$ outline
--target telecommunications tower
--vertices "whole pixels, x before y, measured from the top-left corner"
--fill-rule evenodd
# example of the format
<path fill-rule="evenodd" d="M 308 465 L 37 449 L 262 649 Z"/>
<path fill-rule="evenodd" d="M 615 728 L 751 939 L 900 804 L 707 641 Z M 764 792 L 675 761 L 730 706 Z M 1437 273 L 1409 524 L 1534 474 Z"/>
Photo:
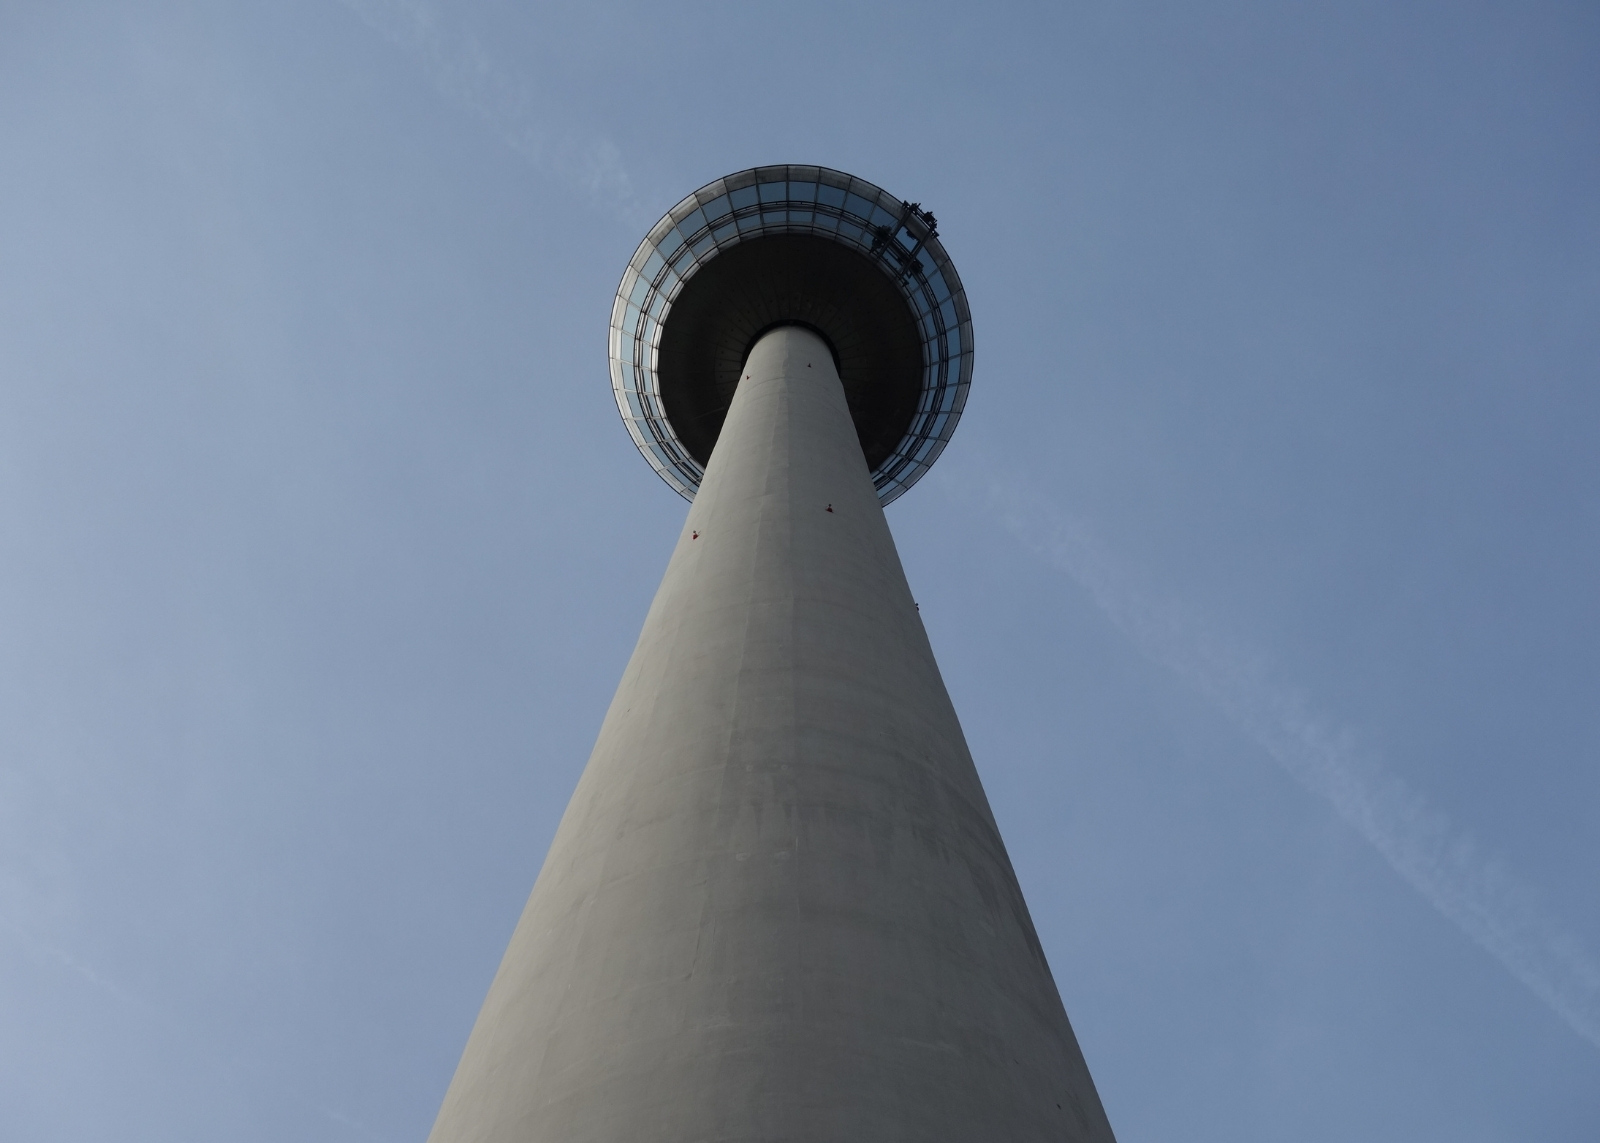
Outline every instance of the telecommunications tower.
<path fill-rule="evenodd" d="M 966 399 L 973 359 L 970 311 L 931 214 L 860 179 L 815 165 L 742 170 L 694 192 L 652 228 L 623 275 L 609 330 L 612 380 L 623 419 L 649 464 L 692 505 L 640 637 L 442 1104 L 430 1143 L 1113 1143 L 1112 1132 L 1061 1002 L 904 576 L 882 508 L 922 476 L 948 442 Z"/>

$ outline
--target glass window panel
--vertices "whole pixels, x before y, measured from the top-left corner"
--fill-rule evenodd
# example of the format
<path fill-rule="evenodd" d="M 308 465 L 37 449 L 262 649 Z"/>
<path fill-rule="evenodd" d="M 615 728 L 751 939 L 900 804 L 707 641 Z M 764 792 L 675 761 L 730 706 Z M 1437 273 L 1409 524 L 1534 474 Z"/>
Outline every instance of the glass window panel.
<path fill-rule="evenodd" d="M 817 186 L 814 182 L 804 181 L 796 181 L 792 179 L 789 183 L 789 199 L 793 202 L 803 202 L 810 203 L 816 200 Z"/>
<path fill-rule="evenodd" d="M 842 188 L 822 184 L 817 187 L 817 202 L 842 209 L 845 203 L 846 193 Z"/>
<path fill-rule="evenodd" d="M 787 212 L 782 210 L 775 211 L 764 211 L 761 217 L 764 224 L 768 226 L 783 227 L 787 222 Z"/>
<path fill-rule="evenodd" d="M 629 303 L 624 316 L 622 329 L 625 339 L 631 339 L 637 327 L 641 311 L 635 306 Z"/>
<path fill-rule="evenodd" d="M 737 227 L 731 218 L 728 222 L 716 228 L 713 232 L 713 236 L 716 242 L 720 244 L 726 241 L 737 233 Z"/>
<path fill-rule="evenodd" d="M 788 215 L 790 224 L 804 226 L 809 228 L 813 223 L 815 217 L 812 211 L 806 210 L 791 210 Z"/>
<path fill-rule="evenodd" d="M 649 292 L 651 283 L 647 279 L 640 277 L 634 284 L 628 296 L 630 304 L 634 306 L 642 306 L 645 296 Z"/>
<path fill-rule="evenodd" d="M 624 394 L 628 405 L 629 410 L 633 417 L 638 418 L 644 417 L 643 410 L 637 393 L 629 390 L 624 390 Z"/>
<path fill-rule="evenodd" d="M 693 244 L 693 250 L 696 257 L 698 258 L 706 253 L 714 244 L 714 240 L 712 235 L 708 233 L 705 236 Z"/>
<path fill-rule="evenodd" d="M 846 196 L 845 209 L 850 213 L 864 219 L 870 218 L 872 213 L 873 205 L 861 196 L 851 193 Z"/>
<path fill-rule="evenodd" d="M 678 229 L 687 237 L 693 235 L 706 224 L 702 210 L 696 209 L 679 222 Z"/>
<path fill-rule="evenodd" d="M 641 270 L 641 276 L 653 281 L 663 265 L 665 261 L 658 252 L 652 251 Z"/>
<path fill-rule="evenodd" d="M 897 216 L 890 213 L 879 205 L 874 205 L 870 215 L 871 221 L 874 226 L 892 226 L 897 224 L 898 220 Z"/>
<path fill-rule="evenodd" d="M 748 186 L 731 192 L 730 197 L 733 207 L 737 210 L 754 205 L 758 201 L 757 189 L 753 186 Z"/>
<path fill-rule="evenodd" d="M 732 208 L 726 195 L 720 195 L 702 208 L 706 217 L 713 221 L 729 213 Z"/>
<path fill-rule="evenodd" d="M 958 320 L 953 303 L 946 299 L 941 306 L 941 311 L 944 315 L 946 327 L 948 329 L 955 328 L 958 324 Z"/>
<path fill-rule="evenodd" d="M 664 258 L 670 259 L 674 252 L 683 244 L 683 236 L 675 229 L 670 229 L 658 245 L 658 250 Z"/>
<path fill-rule="evenodd" d="M 765 182 L 758 185 L 759 199 L 762 204 L 787 201 L 788 196 L 788 186 L 786 182 Z"/>

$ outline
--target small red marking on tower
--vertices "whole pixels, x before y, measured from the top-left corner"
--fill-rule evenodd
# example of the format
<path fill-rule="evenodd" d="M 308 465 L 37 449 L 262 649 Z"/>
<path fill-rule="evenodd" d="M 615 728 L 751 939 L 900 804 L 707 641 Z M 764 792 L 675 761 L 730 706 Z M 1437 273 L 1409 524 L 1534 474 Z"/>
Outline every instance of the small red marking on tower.
<path fill-rule="evenodd" d="M 693 531 L 691 535 L 691 539 L 694 540 L 698 538 L 698 531 Z"/>
<path fill-rule="evenodd" d="M 831 503 L 827 505 L 826 510 L 829 513 L 833 513 L 833 509 Z"/>

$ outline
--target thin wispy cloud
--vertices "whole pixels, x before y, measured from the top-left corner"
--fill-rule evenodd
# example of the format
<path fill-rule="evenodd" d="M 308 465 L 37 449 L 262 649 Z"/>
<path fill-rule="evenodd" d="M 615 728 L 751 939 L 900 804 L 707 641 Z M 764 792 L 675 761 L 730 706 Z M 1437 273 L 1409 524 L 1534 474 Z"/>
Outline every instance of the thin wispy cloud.
<path fill-rule="evenodd" d="M 1538 902 L 1538 894 L 1411 785 L 1387 770 L 1373 751 L 1363 747 L 1355 731 L 1317 712 L 1306 695 L 1272 676 L 1264 657 L 1209 626 L 1181 602 L 1150 589 L 1080 521 L 1025 488 L 1023 482 L 996 474 L 942 473 L 951 489 L 980 488 L 987 506 L 1022 544 L 1071 578 L 1146 657 L 1170 669 L 1212 703 L 1307 789 L 1322 797 L 1427 901 L 1493 956 L 1580 1035 L 1600 1048 L 1600 962 Z"/>
<path fill-rule="evenodd" d="M 498 63 L 474 31 L 445 19 L 429 0 L 340 0 L 349 9 L 388 40 L 418 60 L 434 89 L 447 101 L 481 116 L 500 134 L 507 145 L 579 193 L 634 227 L 647 226 L 657 218 L 640 204 L 619 148 L 604 134 L 580 132 L 552 125 L 550 115 L 543 113 L 530 85 L 512 70 Z"/>
<path fill-rule="evenodd" d="M 317 1109 L 329 1120 L 358 1134 L 363 1138 L 380 1140 L 384 1137 L 359 1120 L 330 1107 L 320 1104 Z"/>
<path fill-rule="evenodd" d="M 6 933 L 13 943 L 37 961 L 58 966 L 71 972 L 93 987 L 110 995 L 127 1005 L 170 1022 L 170 1014 L 146 999 L 105 976 L 79 957 L 64 949 L 40 939 L 36 934 L 21 926 L 7 920 L 0 922 L 0 932 Z"/>

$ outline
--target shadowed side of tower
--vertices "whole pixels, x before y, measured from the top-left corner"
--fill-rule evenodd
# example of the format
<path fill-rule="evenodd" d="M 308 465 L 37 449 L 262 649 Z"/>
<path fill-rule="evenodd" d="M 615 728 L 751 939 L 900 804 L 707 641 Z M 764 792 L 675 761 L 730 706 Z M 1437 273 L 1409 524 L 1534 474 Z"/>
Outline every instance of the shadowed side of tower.
<path fill-rule="evenodd" d="M 435 1143 L 885 1143 L 889 1141 L 1112 1141 L 1111 1131 L 1066 1017 L 914 605 L 826 342 L 790 325 L 766 333 L 751 352 L 688 519 L 593 751 L 477 1022 L 430 1138 Z"/>

